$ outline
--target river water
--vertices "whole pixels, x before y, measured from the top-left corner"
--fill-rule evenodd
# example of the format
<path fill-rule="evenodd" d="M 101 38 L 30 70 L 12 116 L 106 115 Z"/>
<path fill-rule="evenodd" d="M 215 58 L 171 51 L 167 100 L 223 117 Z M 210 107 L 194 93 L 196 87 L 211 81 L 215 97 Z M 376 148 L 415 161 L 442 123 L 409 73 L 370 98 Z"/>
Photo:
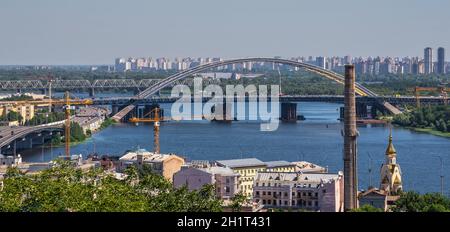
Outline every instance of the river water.
<path fill-rule="evenodd" d="M 293 161 L 304 160 L 328 167 L 331 172 L 336 172 L 343 169 L 342 151 L 343 145 L 343 139 L 341 135 L 342 123 L 338 121 L 340 104 L 303 102 L 298 104 L 298 113 L 305 116 L 307 120 L 296 123 L 280 124 L 278 130 L 271 132 L 260 132 L 260 123 L 252 121 L 240 121 L 229 124 L 204 121 L 167 122 L 162 124 L 160 132 L 161 153 L 175 153 L 191 159 L 212 160 L 254 157 L 264 161 L 279 160 Z M 414 190 L 420 192 L 439 192 L 441 167 L 439 156 L 444 159 L 445 193 L 449 194 L 450 180 L 450 139 L 427 134 L 419 133 L 400 128 L 393 128 L 393 140 L 397 153 L 397 161 L 401 167 L 404 186 L 404 190 Z M 128 123 L 119 123 L 94 134 L 88 141 L 71 147 L 72 154 L 81 154 L 86 155 L 95 152 L 108 155 L 121 156 L 125 151 L 139 147 L 149 150 L 153 149 L 153 128 L 151 124 L 136 125 Z M 358 127 L 360 135 L 358 139 L 358 157 L 359 189 L 367 189 L 371 178 L 374 186 L 379 186 L 379 173 L 381 165 L 385 157 L 385 150 L 388 142 L 389 128 L 382 126 L 373 126 L 367 125 Z M 21 152 L 24 161 L 48 161 L 65 152 L 63 147 L 53 148 L 43 147 Z M 166 112 L 170 111 L 170 105 L 162 105 Z M 373 171 L 368 174 L 370 165 Z M 370 163 L 369 154 L 373 158 Z"/>

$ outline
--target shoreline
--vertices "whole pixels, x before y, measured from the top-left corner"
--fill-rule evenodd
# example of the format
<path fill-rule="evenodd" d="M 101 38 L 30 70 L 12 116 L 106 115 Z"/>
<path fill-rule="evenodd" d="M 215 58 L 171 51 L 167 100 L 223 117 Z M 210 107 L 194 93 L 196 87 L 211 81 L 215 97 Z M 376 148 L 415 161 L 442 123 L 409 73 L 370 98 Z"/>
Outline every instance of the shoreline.
<path fill-rule="evenodd" d="M 445 138 L 450 138 L 450 132 L 443 132 L 435 130 L 431 128 L 419 128 L 406 126 L 402 126 L 395 124 L 396 127 L 403 128 L 414 131 L 414 132 L 421 133 L 431 134 L 432 135 Z"/>

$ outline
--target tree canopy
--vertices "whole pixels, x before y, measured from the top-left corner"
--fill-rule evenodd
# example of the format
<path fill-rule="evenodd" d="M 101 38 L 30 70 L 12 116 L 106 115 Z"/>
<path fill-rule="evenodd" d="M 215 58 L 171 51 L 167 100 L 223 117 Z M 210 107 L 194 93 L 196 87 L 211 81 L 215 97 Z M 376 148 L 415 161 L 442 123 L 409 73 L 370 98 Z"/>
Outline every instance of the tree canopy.
<path fill-rule="evenodd" d="M 127 169 L 127 177 L 123 179 L 118 179 L 98 168 L 85 171 L 75 168 L 69 161 L 58 161 L 55 166 L 34 175 L 26 175 L 15 168 L 9 168 L 4 180 L 4 186 L 0 194 L 0 212 L 153 212 L 210 212 L 221 211 L 221 201 L 216 199 L 213 186 L 208 185 L 197 191 L 189 191 L 185 188 L 176 189 L 163 177 L 152 173 L 148 168 L 140 170 L 134 167 Z"/>

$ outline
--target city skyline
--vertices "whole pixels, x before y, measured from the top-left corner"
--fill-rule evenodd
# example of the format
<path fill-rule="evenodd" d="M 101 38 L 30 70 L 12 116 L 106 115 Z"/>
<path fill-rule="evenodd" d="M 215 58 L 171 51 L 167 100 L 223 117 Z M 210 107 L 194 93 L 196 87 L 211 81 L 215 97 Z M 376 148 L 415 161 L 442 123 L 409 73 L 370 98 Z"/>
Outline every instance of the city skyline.
<path fill-rule="evenodd" d="M 401 57 L 423 56 L 423 47 L 432 47 L 435 51 L 439 47 L 450 48 L 450 32 L 442 29 L 450 19 L 446 11 L 450 6 L 450 2 L 440 0 L 426 1 L 379 1 L 375 4 L 350 0 L 337 2 L 329 1 L 300 2 L 296 1 L 271 2 L 265 1 L 232 1 L 219 5 L 204 1 L 189 2 L 167 1 L 162 2 L 132 1 L 79 1 L 75 2 L 46 0 L 37 2 L 31 1 L 3 1 L 0 10 L 0 23 L 5 33 L 0 39 L 0 65 L 58 65 L 111 64 L 111 57 L 122 56 L 131 56 L 140 57 L 150 54 L 173 57 L 217 57 L 232 58 L 253 56 L 274 57 L 272 56 L 293 57 L 300 55 L 324 56 L 328 57 L 350 55 L 354 57 L 380 56 Z"/>

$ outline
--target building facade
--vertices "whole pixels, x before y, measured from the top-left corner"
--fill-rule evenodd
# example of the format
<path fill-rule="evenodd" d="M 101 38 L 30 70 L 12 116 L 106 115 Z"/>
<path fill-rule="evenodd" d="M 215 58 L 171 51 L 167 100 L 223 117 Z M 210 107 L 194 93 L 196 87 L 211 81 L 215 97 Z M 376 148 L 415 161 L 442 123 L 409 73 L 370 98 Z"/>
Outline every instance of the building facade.
<path fill-rule="evenodd" d="M 255 203 L 260 203 L 266 208 L 300 209 L 309 211 L 336 212 L 342 211 L 343 207 L 343 175 L 341 172 L 337 174 L 307 173 L 291 172 L 293 173 L 271 172 L 259 172 L 255 179 L 253 191 L 253 199 Z"/>
<path fill-rule="evenodd" d="M 425 71 L 424 69 L 425 74 L 431 74 L 433 71 L 433 52 L 432 48 L 428 47 L 424 49 L 424 65 Z"/>
<path fill-rule="evenodd" d="M 135 165 L 140 168 L 145 165 L 149 166 L 154 173 L 161 175 L 171 182 L 173 181 L 173 175 L 180 170 L 182 166 L 185 163 L 184 159 L 174 154 L 158 154 L 144 150 L 145 149 L 139 149 L 136 151 L 130 151 L 124 154 L 119 160 L 119 165 L 117 168 L 118 172 L 123 172 L 128 166 Z"/>
<path fill-rule="evenodd" d="M 223 167 L 212 166 L 199 168 L 191 166 L 183 166 L 180 171 L 174 174 L 173 181 L 174 187 L 179 188 L 185 186 L 191 191 L 201 189 L 205 185 L 209 184 L 215 186 L 216 196 L 221 199 L 226 200 L 230 199 L 239 192 L 239 175 L 229 168 Z"/>
<path fill-rule="evenodd" d="M 445 49 L 443 47 L 439 47 L 437 51 L 438 54 L 437 59 L 438 57 L 437 66 L 437 73 L 440 74 L 444 74 L 446 73 L 445 60 Z"/>
<path fill-rule="evenodd" d="M 218 166 L 226 167 L 230 168 L 234 172 L 240 175 L 239 182 L 239 191 L 249 198 L 251 198 L 253 193 L 253 182 L 258 172 L 261 172 L 265 170 L 267 166 L 265 163 L 255 158 L 250 158 L 246 159 L 223 160 L 217 161 Z"/>

